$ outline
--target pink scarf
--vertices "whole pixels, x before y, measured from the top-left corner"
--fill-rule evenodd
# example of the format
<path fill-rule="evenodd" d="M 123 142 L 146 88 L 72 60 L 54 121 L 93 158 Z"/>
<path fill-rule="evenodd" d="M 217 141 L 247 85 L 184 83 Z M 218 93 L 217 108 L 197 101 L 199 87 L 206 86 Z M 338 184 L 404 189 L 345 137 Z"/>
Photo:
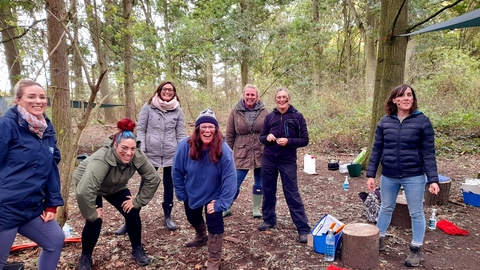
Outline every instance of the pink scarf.
<path fill-rule="evenodd" d="M 176 97 L 169 101 L 168 102 L 163 100 L 159 97 L 158 98 L 158 94 L 155 94 L 155 95 L 152 99 L 151 103 L 157 108 L 164 111 L 170 111 L 176 109 L 179 105 L 179 103 Z"/>
<path fill-rule="evenodd" d="M 38 137 L 42 138 L 43 134 L 47 127 L 47 123 L 45 118 L 43 115 L 37 116 L 35 116 L 28 112 L 25 108 L 20 105 L 17 105 L 17 109 L 20 114 L 20 115 L 28 124 L 30 131 L 34 132 Z"/>

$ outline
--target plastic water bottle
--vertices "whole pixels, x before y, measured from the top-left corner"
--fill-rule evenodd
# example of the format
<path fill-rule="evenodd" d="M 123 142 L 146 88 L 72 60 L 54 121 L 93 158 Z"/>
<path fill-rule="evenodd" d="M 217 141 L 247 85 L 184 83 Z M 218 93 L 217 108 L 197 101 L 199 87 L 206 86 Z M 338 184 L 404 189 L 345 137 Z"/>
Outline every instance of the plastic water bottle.
<path fill-rule="evenodd" d="M 66 238 L 72 237 L 72 233 L 73 231 L 71 227 L 66 223 L 65 223 L 62 229 L 64 234 Z"/>
<path fill-rule="evenodd" d="M 326 262 L 330 262 L 334 261 L 335 257 L 335 239 L 333 229 L 329 229 L 327 235 L 326 234 L 325 247 L 325 260 Z"/>
<path fill-rule="evenodd" d="M 429 229 L 431 230 L 435 230 L 436 228 L 436 221 L 437 223 L 436 216 L 436 209 L 432 209 L 432 214 L 429 220 Z"/>
<path fill-rule="evenodd" d="M 345 176 L 345 180 L 343 184 L 343 189 L 346 191 L 350 190 L 349 189 L 349 185 L 348 176 Z"/>

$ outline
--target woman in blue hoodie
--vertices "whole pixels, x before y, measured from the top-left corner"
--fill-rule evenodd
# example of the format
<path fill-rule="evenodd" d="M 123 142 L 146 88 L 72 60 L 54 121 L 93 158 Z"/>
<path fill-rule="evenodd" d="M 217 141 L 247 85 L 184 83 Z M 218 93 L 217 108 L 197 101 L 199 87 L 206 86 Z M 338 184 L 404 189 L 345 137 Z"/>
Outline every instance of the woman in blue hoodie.
<path fill-rule="evenodd" d="M 232 150 L 223 140 L 213 109 L 208 108 L 197 117 L 193 134 L 189 137 L 179 142 L 174 158 L 172 173 L 175 190 L 178 200 L 183 201 L 188 222 L 194 227 L 196 234 L 192 240 L 186 243 L 187 247 L 199 246 L 208 240 L 209 257 L 207 263 L 207 270 L 219 269 L 224 229 L 224 225 L 222 213 L 231 205 L 237 189 L 236 184 L 236 171 L 234 163 Z M 205 209 L 206 225 L 202 216 Z"/>
<path fill-rule="evenodd" d="M 0 118 L 0 241 L 0 270 L 5 266 L 12 245 L 18 233 L 32 240 L 42 248 L 38 262 L 38 270 L 52 270 L 56 269 L 64 241 L 64 235 L 62 230 L 55 219 L 56 208 L 64 204 L 60 191 L 60 178 L 57 165 L 60 160 L 60 153 L 56 145 L 56 136 L 52 124 L 45 114 L 47 106 L 47 97 L 45 91 L 40 84 L 30 80 L 20 80 L 14 87 L 16 105 Z"/>
<path fill-rule="evenodd" d="M 437 167 L 435 155 L 434 130 L 428 117 L 419 111 L 415 92 L 411 86 L 403 84 L 393 89 L 385 105 L 386 114 L 376 125 L 375 138 L 367 171 L 367 186 L 370 191 L 375 191 L 375 179 L 378 167 L 381 163 L 382 167 L 380 187 L 381 195 L 381 205 L 377 223 L 380 233 L 380 251 L 385 251 L 385 239 L 386 231 L 391 221 L 392 214 L 396 204 L 396 199 L 401 186 L 403 186 L 412 222 L 412 241 L 410 245 L 410 252 L 405 261 L 405 265 L 411 267 L 418 266 L 421 259 L 421 249 L 425 233 L 426 224 L 423 203 L 425 186 L 429 185 L 429 192 L 436 195 L 439 191 Z M 424 181 L 426 175 L 428 182 Z"/>

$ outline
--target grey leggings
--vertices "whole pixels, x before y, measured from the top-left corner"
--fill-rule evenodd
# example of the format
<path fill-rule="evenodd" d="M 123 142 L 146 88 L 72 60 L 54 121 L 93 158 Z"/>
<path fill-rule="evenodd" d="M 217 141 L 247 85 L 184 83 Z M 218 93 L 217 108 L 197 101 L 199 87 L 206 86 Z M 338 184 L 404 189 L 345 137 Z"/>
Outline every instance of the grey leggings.
<path fill-rule="evenodd" d="M 45 223 L 39 215 L 38 217 L 28 222 L 23 224 L 18 227 L 3 231 L 0 231 L 0 237 L 1 241 L 0 248 L 0 269 L 3 269 L 9 256 L 10 250 L 18 233 L 28 238 L 38 244 L 38 246 L 42 248 L 38 262 L 38 270 L 55 270 L 60 257 L 65 237 L 61 228 L 55 220 L 50 221 Z"/>

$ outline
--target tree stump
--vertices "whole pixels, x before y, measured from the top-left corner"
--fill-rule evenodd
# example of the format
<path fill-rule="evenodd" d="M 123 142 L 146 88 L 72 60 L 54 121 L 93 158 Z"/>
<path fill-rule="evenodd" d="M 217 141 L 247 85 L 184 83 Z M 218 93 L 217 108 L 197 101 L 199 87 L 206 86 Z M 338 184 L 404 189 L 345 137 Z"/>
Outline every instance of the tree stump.
<path fill-rule="evenodd" d="M 379 262 L 379 230 L 375 225 L 360 223 L 354 223 L 352 224 L 348 224 L 344 227 L 342 237 L 342 243 L 341 259 L 344 264 L 350 268 L 363 269 L 372 269 L 377 267 Z"/>
<path fill-rule="evenodd" d="M 392 217 L 390 225 L 402 227 L 407 229 L 411 229 L 411 218 L 409 213 L 408 208 L 407 202 L 403 195 L 398 195 L 396 201 L 396 206 L 392 214 Z"/>
<path fill-rule="evenodd" d="M 448 204 L 450 191 L 451 184 L 451 180 L 443 182 L 439 182 L 438 184 L 440 188 L 440 192 L 436 195 L 435 194 L 431 194 L 428 190 L 428 186 L 425 187 L 424 199 L 424 204 L 427 205 L 444 205 Z"/>

